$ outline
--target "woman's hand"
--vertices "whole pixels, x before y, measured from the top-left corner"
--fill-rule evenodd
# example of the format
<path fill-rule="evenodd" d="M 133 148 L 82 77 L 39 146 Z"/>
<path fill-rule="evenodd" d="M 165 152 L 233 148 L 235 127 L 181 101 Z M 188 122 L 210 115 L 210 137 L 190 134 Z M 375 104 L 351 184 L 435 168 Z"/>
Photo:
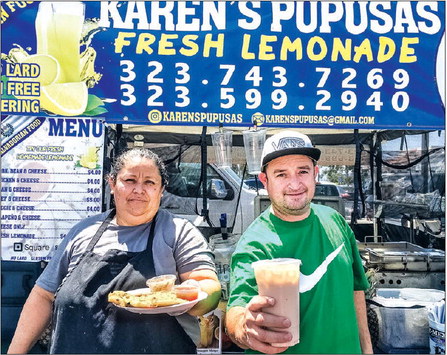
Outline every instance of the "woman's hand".
<path fill-rule="evenodd" d="M 199 302 L 192 308 L 187 312 L 191 315 L 196 316 L 200 316 L 209 312 L 215 309 L 219 302 L 221 295 L 221 286 L 216 274 L 214 271 L 207 269 L 200 270 L 196 270 L 186 273 L 180 275 L 180 279 L 182 280 L 185 285 L 189 283 L 198 285 L 200 289 L 208 294 L 207 298 Z"/>

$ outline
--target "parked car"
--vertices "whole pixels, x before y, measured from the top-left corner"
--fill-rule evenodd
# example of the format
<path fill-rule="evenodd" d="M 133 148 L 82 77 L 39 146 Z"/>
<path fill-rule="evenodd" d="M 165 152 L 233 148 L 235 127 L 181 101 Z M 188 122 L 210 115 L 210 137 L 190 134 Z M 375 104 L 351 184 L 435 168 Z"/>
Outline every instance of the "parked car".
<path fill-rule="evenodd" d="M 337 185 L 337 188 L 341 197 L 346 200 L 353 200 L 353 187 Z"/>
<path fill-rule="evenodd" d="M 244 180 L 244 184 L 246 184 L 250 189 L 257 190 L 264 189 L 264 187 L 261 181 L 257 178 L 249 178 Z"/>
<path fill-rule="evenodd" d="M 214 164 L 207 164 L 207 187 L 206 191 L 208 216 L 212 227 L 220 227 L 220 217 L 224 212 L 227 216 L 227 223 L 228 227 L 234 226 L 233 233 L 242 233 L 255 218 L 254 200 L 257 195 L 262 194 L 264 190 L 257 191 L 251 188 L 229 167 L 219 167 Z M 201 163 L 183 163 L 177 165 L 168 165 L 167 169 L 169 177 L 169 183 L 163 195 L 161 206 L 175 214 L 188 219 L 198 227 L 209 227 L 208 223 L 202 216 L 204 208 L 203 203 L 203 192 L 201 180 Z"/>
<path fill-rule="evenodd" d="M 329 182 L 317 182 L 315 190 L 315 196 L 312 202 L 319 204 L 323 204 L 333 208 L 339 212 L 342 216 L 347 217 L 345 202 L 343 198 L 337 185 Z"/>

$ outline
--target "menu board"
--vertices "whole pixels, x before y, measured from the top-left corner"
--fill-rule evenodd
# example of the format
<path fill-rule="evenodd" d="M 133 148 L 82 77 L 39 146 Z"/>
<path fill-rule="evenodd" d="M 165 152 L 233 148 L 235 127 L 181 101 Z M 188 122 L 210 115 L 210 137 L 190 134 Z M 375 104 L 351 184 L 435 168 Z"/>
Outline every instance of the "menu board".
<path fill-rule="evenodd" d="M 105 124 L 99 119 L 61 118 L 18 116 L 8 116 L 1 121 L 1 224 L 2 260 L 41 261 L 49 260 L 52 253 L 71 228 L 79 221 L 101 211 L 103 179 L 102 174 Z"/>

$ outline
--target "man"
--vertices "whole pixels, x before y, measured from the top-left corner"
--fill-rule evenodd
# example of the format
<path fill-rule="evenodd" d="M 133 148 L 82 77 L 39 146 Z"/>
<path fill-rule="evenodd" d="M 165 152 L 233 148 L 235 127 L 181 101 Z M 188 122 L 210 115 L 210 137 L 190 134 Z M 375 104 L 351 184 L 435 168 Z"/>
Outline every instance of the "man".
<path fill-rule="evenodd" d="M 241 238 L 232 257 L 231 268 L 231 291 L 227 309 L 226 324 L 228 334 L 236 344 L 243 348 L 266 353 L 318 353 L 322 354 L 337 353 L 373 353 L 367 322 L 364 291 L 368 286 L 356 244 L 354 234 L 342 216 L 329 207 L 310 203 L 314 195 L 318 168 L 316 164 L 320 156 L 320 150 L 313 147 L 308 137 L 297 132 L 285 131 L 267 139 L 262 154 L 262 172 L 258 175 L 270 197 L 271 207 L 262 213 L 248 228 Z M 269 314 L 269 308 L 277 301 L 270 297 L 259 296 L 251 263 L 258 260 L 275 258 L 295 258 L 301 260 L 300 293 L 300 342 L 292 347 L 274 347 L 271 343 L 286 343 L 293 337 L 287 330 L 291 323 L 289 319 Z"/>

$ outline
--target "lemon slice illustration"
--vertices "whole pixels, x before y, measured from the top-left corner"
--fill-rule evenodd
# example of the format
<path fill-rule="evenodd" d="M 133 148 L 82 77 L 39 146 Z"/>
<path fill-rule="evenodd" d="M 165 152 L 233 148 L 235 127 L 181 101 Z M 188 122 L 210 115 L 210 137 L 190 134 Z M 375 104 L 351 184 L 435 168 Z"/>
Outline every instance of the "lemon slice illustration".
<path fill-rule="evenodd" d="M 83 82 L 70 82 L 68 83 L 55 83 L 41 87 L 40 104 L 41 108 L 61 116 L 76 116 L 82 114 L 86 109 L 88 101 L 88 90 L 86 84 Z"/>
<path fill-rule="evenodd" d="M 91 169 L 95 169 L 97 164 L 98 158 L 98 153 L 97 155 L 99 148 L 97 147 L 89 147 L 87 151 L 87 153 L 82 156 L 81 157 L 80 162 L 79 162 L 81 166 Z"/>
<path fill-rule="evenodd" d="M 40 73 L 38 77 L 32 78 L 26 78 L 26 81 L 39 82 L 44 86 L 54 83 L 59 79 L 60 71 L 60 66 L 57 60 L 53 56 L 41 54 L 37 54 L 35 55 L 31 55 L 23 59 L 21 63 L 37 64 L 40 68 Z"/>

